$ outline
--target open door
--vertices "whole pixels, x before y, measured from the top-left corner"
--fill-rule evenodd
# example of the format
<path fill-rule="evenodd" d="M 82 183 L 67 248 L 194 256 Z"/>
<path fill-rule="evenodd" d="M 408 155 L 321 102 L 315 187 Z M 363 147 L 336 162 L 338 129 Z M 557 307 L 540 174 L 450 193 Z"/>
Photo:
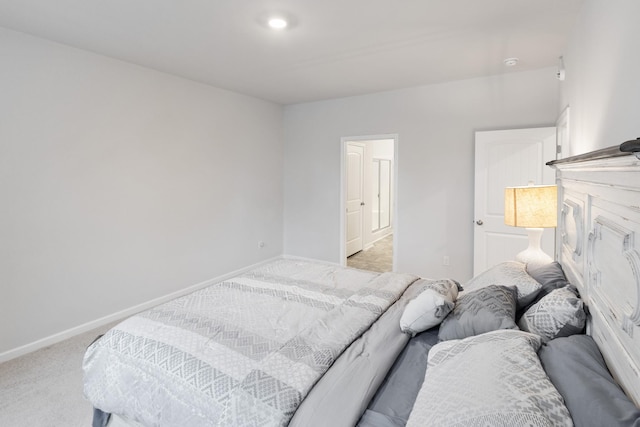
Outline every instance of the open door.
<path fill-rule="evenodd" d="M 363 226 L 364 194 L 364 144 L 349 142 L 347 146 L 346 172 L 347 176 L 346 205 L 346 255 L 347 257 L 363 249 Z"/>
<path fill-rule="evenodd" d="M 528 247 L 528 239 L 525 229 L 504 225 L 504 188 L 510 186 L 524 186 L 532 182 L 536 184 L 555 184 L 555 173 L 544 163 L 556 159 L 556 127 L 476 132 L 475 137 L 475 154 L 474 249 L 474 276 L 501 262 L 515 259 L 515 255 Z M 543 250 L 553 258 L 555 251 L 555 229 L 544 230 L 541 246 Z"/>

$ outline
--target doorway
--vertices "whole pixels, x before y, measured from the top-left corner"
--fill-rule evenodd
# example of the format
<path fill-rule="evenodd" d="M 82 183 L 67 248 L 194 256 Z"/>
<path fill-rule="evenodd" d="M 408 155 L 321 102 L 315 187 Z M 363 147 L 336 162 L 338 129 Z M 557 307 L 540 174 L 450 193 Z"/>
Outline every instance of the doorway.
<path fill-rule="evenodd" d="M 342 138 L 341 205 L 341 257 L 343 265 L 380 272 L 394 271 L 395 262 L 394 251 L 396 236 L 394 232 L 396 214 L 395 191 L 397 179 L 397 134 L 376 136 L 350 137 Z"/>

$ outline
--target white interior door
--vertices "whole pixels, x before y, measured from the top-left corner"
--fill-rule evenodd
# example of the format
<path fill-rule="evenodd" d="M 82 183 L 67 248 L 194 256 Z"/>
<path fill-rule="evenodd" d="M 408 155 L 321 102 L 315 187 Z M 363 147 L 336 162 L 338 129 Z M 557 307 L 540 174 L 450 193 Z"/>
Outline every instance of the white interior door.
<path fill-rule="evenodd" d="M 527 248 L 528 239 L 525 228 L 504 225 L 504 188 L 511 186 L 524 186 L 531 182 L 535 184 L 555 184 L 555 173 L 545 163 L 556 158 L 556 127 L 477 132 L 475 133 L 475 153 L 474 250 L 474 276 L 490 267 L 506 260 L 514 260 L 516 254 Z M 544 251 L 552 257 L 554 256 L 555 229 L 544 230 L 541 246 Z"/>
<path fill-rule="evenodd" d="M 347 257 L 363 249 L 363 208 L 364 204 L 363 177 L 364 155 L 364 145 L 356 143 L 347 143 L 347 158 L 346 165 L 347 179 L 346 202 L 346 255 Z"/>

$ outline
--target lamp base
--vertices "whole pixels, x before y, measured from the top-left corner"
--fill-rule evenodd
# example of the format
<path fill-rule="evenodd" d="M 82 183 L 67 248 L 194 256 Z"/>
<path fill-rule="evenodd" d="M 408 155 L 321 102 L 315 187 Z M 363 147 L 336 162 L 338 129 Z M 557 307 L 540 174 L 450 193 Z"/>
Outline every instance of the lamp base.
<path fill-rule="evenodd" d="M 553 262 L 553 259 L 542 250 L 540 245 L 542 234 L 544 230 L 543 228 L 526 228 L 529 239 L 529 247 L 516 255 L 516 260 L 523 263 L 527 264 L 527 268 L 535 268 Z"/>

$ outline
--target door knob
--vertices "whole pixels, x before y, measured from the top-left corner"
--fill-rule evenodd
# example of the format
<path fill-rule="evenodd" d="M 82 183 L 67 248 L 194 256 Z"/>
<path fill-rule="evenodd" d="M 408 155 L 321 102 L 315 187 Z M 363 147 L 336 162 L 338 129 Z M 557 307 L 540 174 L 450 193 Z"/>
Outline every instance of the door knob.
<path fill-rule="evenodd" d="M 366 204 L 363 202 L 361 202 L 360 205 L 363 206 Z"/>
<path fill-rule="evenodd" d="M 483 225 L 483 221 L 482 220 L 478 220 L 477 219 L 476 224 L 480 226 Z"/>

